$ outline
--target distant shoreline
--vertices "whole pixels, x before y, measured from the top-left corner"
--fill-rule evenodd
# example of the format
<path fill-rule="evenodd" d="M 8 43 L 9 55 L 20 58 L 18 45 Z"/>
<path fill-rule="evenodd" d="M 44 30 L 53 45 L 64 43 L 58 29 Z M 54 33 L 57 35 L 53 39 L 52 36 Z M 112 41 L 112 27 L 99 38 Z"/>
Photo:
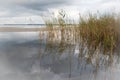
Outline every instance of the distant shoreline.
<path fill-rule="evenodd" d="M 19 28 L 15 27 L 0 27 L 0 32 L 34 32 L 43 31 L 47 29 L 45 28 L 23 28 L 17 27 Z"/>
<path fill-rule="evenodd" d="M 30 28 L 18 27 L 0 27 L 0 32 L 34 32 L 47 31 L 50 29 L 47 27 L 34 28 Z M 60 30 L 62 28 L 58 27 L 54 27 L 54 30 Z M 64 27 L 67 28 L 76 28 L 74 27 Z"/>

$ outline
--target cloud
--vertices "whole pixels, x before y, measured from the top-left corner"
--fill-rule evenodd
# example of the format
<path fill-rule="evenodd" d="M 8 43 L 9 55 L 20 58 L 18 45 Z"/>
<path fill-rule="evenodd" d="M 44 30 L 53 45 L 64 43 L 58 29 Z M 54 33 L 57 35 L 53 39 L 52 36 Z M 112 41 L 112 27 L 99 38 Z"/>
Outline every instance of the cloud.
<path fill-rule="evenodd" d="M 0 17 L 13 17 L 20 16 L 22 14 L 31 14 L 32 16 L 35 15 L 40 15 L 44 13 L 44 12 L 48 12 L 46 11 L 50 8 L 55 8 L 68 4 L 66 3 L 70 3 L 66 0 L 49 0 L 51 1 L 45 0 L 38 0 L 40 1 L 36 0 L 0 0 L 0 9 L 1 13 L 0 11 Z"/>
<path fill-rule="evenodd" d="M 66 5 L 68 3 L 67 0 L 49 0 L 51 1 L 46 0 L 42 1 L 38 1 L 35 0 L 32 2 L 27 3 L 29 2 L 26 3 L 20 3 L 19 5 L 28 9 L 37 10 L 43 11 L 48 9 L 49 8 L 54 8 L 59 6 Z"/>
<path fill-rule="evenodd" d="M 89 0 L 0 0 L 0 18 L 9 17 L 21 17 L 25 16 L 23 17 L 34 16 L 38 16 L 42 15 L 40 16 L 47 15 L 48 13 L 48 16 L 51 9 L 55 9 L 57 11 L 60 9 L 64 9 L 74 16 L 79 12 L 83 14 L 87 12 L 87 11 L 92 12 L 96 12 L 97 10 L 101 12 L 111 11 L 111 8 L 116 10 L 115 11 L 115 12 L 119 12 L 120 11 L 120 7 L 119 5 L 120 1 L 118 0 L 91 0 L 93 1 Z"/>

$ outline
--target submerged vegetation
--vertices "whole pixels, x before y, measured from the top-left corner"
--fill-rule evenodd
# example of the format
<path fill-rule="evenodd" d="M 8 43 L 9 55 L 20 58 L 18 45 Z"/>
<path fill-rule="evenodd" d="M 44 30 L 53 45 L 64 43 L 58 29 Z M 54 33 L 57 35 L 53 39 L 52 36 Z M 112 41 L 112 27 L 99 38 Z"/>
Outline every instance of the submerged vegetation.
<path fill-rule="evenodd" d="M 95 68 L 95 70 L 103 66 L 105 67 L 110 65 L 114 62 L 113 59 L 115 55 L 119 54 L 119 51 L 117 50 L 119 46 L 119 26 L 120 28 L 119 18 L 114 15 L 115 14 L 103 14 L 105 15 L 89 14 L 90 15 L 85 18 L 85 15 L 84 17 L 80 16 L 78 24 L 74 23 L 74 20 L 71 24 L 70 21 L 66 19 L 66 14 L 62 11 L 58 13 L 60 14 L 57 18 L 53 18 L 49 20 L 45 20 L 46 26 L 46 28 L 49 30 L 45 32 L 44 33 L 43 31 L 44 35 L 39 37 L 44 37 L 44 40 L 46 41 L 46 51 L 49 51 L 49 53 L 58 54 L 59 56 L 63 54 L 64 52 L 68 52 L 70 54 L 69 56 L 71 59 L 71 55 L 75 53 L 79 54 L 78 55 L 78 60 L 80 63 L 85 62 L 85 64 L 90 64 L 94 66 Z M 59 57 L 56 58 L 59 59 Z M 77 50 L 78 52 L 75 51 Z M 47 36 L 45 37 L 43 36 Z"/>

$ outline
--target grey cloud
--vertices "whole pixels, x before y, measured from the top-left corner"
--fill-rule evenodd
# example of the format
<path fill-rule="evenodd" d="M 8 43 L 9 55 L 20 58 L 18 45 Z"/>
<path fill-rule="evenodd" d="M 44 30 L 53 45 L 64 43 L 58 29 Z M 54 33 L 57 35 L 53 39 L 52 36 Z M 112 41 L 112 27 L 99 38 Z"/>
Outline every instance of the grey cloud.
<path fill-rule="evenodd" d="M 3 10 L 4 9 L 7 13 L 6 12 L 4 16 L 3 14 L 3 12 L 2 15 L 0 13 L 0 16 L 6 17 L 5 16 L 18 16 L 24 14 L 39 15 L 44 14 L 45 11 L 47 14 L 47 10 L 51 8 L 57 8 L 65 6 L 77 6 L 80 10 L 81 11 L 85 9 L 91 10 L 92 9 L 99 9 L 99 7 L 100 7 L 105 3 L 113 2 L 115 1 L 119 1 L 117 0 L 91 0 L 93 1 L 87 0 L 0 0 L 0 9 L 1 13 Z"/>
<path fill-rule="evenodd" d="M 69 3 L 67 0 L 52 0 L 48 1 L 46 0 L 42 1 L 44 0 L 40 1 L 36 1 L 36 0 L 34 2 L 30 2 L 24 3 L 19 4 L 19 5 L 28 9 L 36 10 L 41 11 L 45 11 L 49 8 L 57 7 L 65 5 Z"/>
<path fill-rule="evenodd" d="M 42 13 L 46 11 L 50 8 L 55 8 L 69 4 L 69 1 L 67 0 L 48 0 L 50 1 L 46 0 L 18 0 L 20 1 L 16 0 L 3 0 L 5 1 L 1 0 L 0 1 L 0 8 L 1 12 L 3 7 L 8 13 L 7 13 L 4 15 L 0 15 L 0 17 L 4 17 L 7 16 L 5 17 L 12 16 L 18 16 L 24 13 L 29 14 L 37 15 L 44 14 Z"/>

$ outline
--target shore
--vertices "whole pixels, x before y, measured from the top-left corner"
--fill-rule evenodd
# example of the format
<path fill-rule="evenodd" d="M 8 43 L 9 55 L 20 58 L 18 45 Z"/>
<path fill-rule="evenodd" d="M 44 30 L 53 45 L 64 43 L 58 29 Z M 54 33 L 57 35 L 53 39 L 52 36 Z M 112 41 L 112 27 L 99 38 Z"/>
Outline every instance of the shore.
<path fill-rule="evenodd" d="M 0 32 L 35 32 L 48 30 L 45 28 L 23 28 L 11 27 L 0 27 Z"/>
<path fill-rule="evenodd" d="M 34 28 L 26 28 L 20 27 L 22 28 L 18 27 L 0 27 L 0 32 L 35 32 L 44 31 L 48 31 L 50 29 L 48 27 Z M 58 27 L 54 27 L 54 30 L 60 30 L 62 28 Z M 69 28 L 75 28 L 73 27 L 64 27 L 68 29 Z"/>

